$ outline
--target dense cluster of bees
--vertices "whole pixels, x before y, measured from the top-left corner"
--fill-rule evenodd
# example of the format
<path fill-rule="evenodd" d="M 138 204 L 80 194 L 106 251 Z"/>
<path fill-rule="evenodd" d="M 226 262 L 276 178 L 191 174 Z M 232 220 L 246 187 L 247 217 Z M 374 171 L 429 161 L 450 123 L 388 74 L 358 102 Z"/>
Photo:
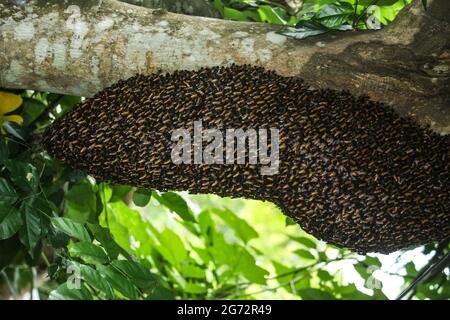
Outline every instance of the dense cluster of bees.
<path fill-rule="evenodd" d="M 82 103 L 54 123 L 44 134 L 44 144 L 51 155 L 100 180 L 158 190 L 187 190 L 193 193 L 213 193 L 222 196 L 250 198 L 274 202 L 288 215 L 298 222 L 305 231 L 330 243 L 362 252 L 390 252 L 403 248 L 445 239 L 450 236 L 450 136 L 440 136 L 408 119 L 400 117 L 388 106 L 343 92 L 311 89 L 297 77 L 286 78 L 258 67 L 233 65 L 226 67 L 204 68 L 197 71 L 178 71 L 171 74 L 155 73 L 149 76 L 139 75 L 117 83 Z M 279 173 L 274 175 L 260 175 L 260 164 L 174 164 L 170 157 L 174 142 L 170 140 L 172 131 L 179 128 L 192 128 L 192 123 L 201 119 L 204 128 L 254 128 L 276 128 L 280 130 Z"/>

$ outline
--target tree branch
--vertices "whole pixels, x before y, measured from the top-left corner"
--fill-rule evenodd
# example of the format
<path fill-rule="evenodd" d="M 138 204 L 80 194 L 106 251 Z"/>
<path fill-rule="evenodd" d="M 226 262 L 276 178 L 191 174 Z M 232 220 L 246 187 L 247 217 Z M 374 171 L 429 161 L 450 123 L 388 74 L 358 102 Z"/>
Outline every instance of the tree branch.
<path fill-rule="evenodd" d="M 75 95 L 90 96 L 119 80 L 140 73 L 149 73 L 159 70 L 193 69 L 231 63 L 260 65 L 286 76 L 300 76 L 315 87 L 347 89 L 356 95 L 368 95 L 374 99 L 391 104 L 402 114 L 407 114 L 443 133 L 450 132 L 450 9 L 450 2 L 446 0 L 429 0 L 429 9 L 424 11 L 420 0 L 405 8 L 394 23 L 379 32 L 338 32 L 299 41 L 277 34 L 282 27 L 268 24 L 244 23 L 181 15 L 143 8 L 112 0 L 54 1 L 41 2 L 29 0 L 24 6 L 14 6 L 7 0 L 0 1 L 0 87 L 33 89 Z"/>

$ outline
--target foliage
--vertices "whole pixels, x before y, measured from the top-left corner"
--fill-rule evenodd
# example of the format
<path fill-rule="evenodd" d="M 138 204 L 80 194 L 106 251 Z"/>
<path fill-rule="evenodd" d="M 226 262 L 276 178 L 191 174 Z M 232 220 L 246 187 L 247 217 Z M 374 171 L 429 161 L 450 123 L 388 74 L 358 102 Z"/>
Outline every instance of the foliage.
<path fill-rule="evenodd" d="M 449 250 L 449 243 L 396 253 L 397 262 L 393 266 L 386 264 L 386 257 L 375 255 L 363 256 L 327 245 L 307 235 L 290 219 L 286 219 L 274 205 L 255 201 L 171 192 L 162 193 L 98 181 L 49 157 L 39 144 L 39 136 L 47 125 L 80 102 L 82 98 L 49 93 L 20 90 L 3 90 L 0 96 L 0 298 L 26 297 L 44 299 L 246 299 L 283 298 L 302 299 L 386 299 L 382 279 L 388 276 L 400 281 L 399 287 L 405 288 L 431 263 Z M 367 7 L 374 1 L 381 9 L 378 19 L 384 24 L 392 20 L 407 1 L 326 0 L 306 1 L 299 12 L 292 14 L 268 1 L 215 0 L 214 4 L 227 19 L 268 22 L 293 27 L 284 31 L 299 38 L 336 29 L 367 28 Z M 449 272 L 447 267 L 418 286 L 407 298 L 422 299 L 446 299 L 450 297 Z M 423 264 L 414 263 L 419 256 Z"/>
<path fill-rule="evenodd" d="M 298 12 L 292 13 L 285 9 L 280 2 L 251 0 L 213 0 L 214 7 L 220 12 L 224 19 L 242 21 L 265 22 L 288 26 L 280 31 L 281 34 L 299 39 L 301 39 L 335 30 L 341 31 L 348 30 L 357 30 L 378 29 L 394 20 L 399 11 L 412 0 L 308 0 L 304 1 L 302 8 Z"/>

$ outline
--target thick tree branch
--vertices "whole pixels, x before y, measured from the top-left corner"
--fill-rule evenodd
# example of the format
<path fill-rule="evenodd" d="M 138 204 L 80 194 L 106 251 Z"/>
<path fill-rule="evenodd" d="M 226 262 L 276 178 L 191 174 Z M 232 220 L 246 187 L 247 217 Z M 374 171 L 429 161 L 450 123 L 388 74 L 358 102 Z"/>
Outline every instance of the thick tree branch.
<path fill-rule="evenodd" d="M 422 123 L 430 124 L 437 132 L 450 133 L 450 2 L 446 0 L 429 0 L 429 10 L 425 13 L 419 0 L 401 12 L 398 19 L 386 29 L 374 32 L 353 32 L 328 34 L 300 41 L 284 37 L 276 33 L 281 27 L 267 24 L 244 23 L 180 15 L 147 9 L 111 0 L 59 1 L 29 1 L 23 7 L 13 6 L 6 0 L 0 0 L 0 86 L 5 87 L 34 89 L 76 95 L 90 96 L 116 81 L 140 73 L 149 73 L 158 70 L 192 69 L 230 63 L 261 65 L 286 76 L 299 75 L 314 86 L 349 90 L 356 95 L 366 94 L 375 99 L 391 104 L 402 114 L 409 114 Z"/>

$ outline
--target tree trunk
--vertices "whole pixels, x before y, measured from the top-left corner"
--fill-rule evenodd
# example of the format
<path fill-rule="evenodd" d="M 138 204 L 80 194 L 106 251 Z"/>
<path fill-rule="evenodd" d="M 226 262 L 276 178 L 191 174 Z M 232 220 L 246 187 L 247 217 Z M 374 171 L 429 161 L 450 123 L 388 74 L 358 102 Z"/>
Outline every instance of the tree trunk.
<path fill-rule="evenodd" d="M 369 32 L 336 32 L 302 40 L 291 39 L 275 33 L 283 27 L 273 25 L 227 21 L 168 13 L 164 11 L 147 9 L 112 0 L 58 1 L 28 1 L 22 6 L 13 6 L 9 0 L 0 0 L 0 43 L 3 47 L 0 53 L 0 87 L 23 88 L 85 96 L 90 96 L 119 80 L 140 73 L 150 73 L 158 70 L 169 71 L 180 69 L 192 69 L 232 63 L 260 65 L 286 76 L 300 76 L 314 87 L 346 89 L 357 95 L 368 95 L 373 99 L 393 105 L 399 113 L 412 116 L 422 124 L 427 124 L 440 133 L 450 133 L 450 0 L 429 0 L 427 12 L 423 8 L 420 0 L 405 8 L 391 25 L 379 31 Z"/>

